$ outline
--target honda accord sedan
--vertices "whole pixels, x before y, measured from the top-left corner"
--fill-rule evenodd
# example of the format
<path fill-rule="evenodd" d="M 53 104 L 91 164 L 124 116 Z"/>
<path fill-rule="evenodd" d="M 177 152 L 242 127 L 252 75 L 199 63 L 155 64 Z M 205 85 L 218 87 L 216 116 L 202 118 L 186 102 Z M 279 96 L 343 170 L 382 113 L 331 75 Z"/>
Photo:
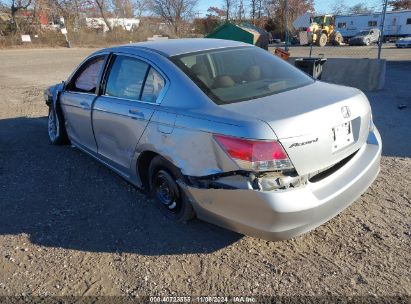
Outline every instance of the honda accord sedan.
<path fill-rule="evenodd" d="M 48 132 L 51 143 L 60 145 L 70 143 L 110 168 L 134 185 L 147 190 L 154 198 L 161 210 L 173 220 L 186 221 L 195 217 L 241 233 L 271 240 L 289 239 L 308 231 L 331 219 L 356 200 L 371 184 L 379 172 L 381 151 L 381 138 L 373 123 L 370 105 L 365 95 L 357 89 L 317 81 L 281 59 L 260 48 L 239 42 L 211 39 L 181 39 L 177 40 L 147 42 L 109 48 L 95 52 L 83 61 L 67 80 L 48 88 L 45 92 L 45 100 L 49 107 Z"/>

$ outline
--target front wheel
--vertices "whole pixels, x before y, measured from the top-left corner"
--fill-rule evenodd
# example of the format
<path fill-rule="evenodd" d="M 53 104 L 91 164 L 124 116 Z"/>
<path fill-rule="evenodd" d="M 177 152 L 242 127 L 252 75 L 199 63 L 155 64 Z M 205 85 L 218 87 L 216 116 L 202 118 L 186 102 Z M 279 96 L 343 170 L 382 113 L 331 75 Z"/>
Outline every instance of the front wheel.
<path fill-rule="evenodd" d="M 176 168 L 166 160 L 160 156 L 156 156 L 151 162 L 149 168 L 149 178 L 150 192 L 152 196 L 156 201 L 158 205 L 165 215 L 177 221 L 186 221 L 191 219 L 195 216 L 194 211 L 189 201 L 184 192 L 177 183 L 177 179 L 182 179 L 182 175 L 177 168 Z"/>
<path fill-rule="evenodd" d="M 63 145 L 68 143 L 69 142 L 65 128 L 64 119 L 63 115 L 59 109 L 56 109 L 52 106 L 49 107 L 48 122 L 48 134 L 50 142 L 55 145 Z"/>
<path fill-rule="evenodd" d="M 324 33 L 320 33 L 322 34 L 317 35 L 317 45 L 321 47 L 323 47 L 327 44 L 328 38 L 326 34 Z"/>

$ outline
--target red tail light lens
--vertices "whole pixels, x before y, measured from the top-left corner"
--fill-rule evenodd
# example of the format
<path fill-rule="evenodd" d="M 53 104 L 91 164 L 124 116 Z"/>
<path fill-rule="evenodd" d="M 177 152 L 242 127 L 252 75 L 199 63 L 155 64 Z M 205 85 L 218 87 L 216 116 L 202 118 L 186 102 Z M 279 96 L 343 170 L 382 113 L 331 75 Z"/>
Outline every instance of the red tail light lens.
<path fill-rule="evenodd" d="M 214 135 L 214 137 L 230 157 L 234 159 L 243 169 L 252 170 L 279 170 L 292 168 L 292 164 L 289 160 L 287 155 L 281 145 L 276 141 L 264 141 L 250 140 L 220 135 Z"/>

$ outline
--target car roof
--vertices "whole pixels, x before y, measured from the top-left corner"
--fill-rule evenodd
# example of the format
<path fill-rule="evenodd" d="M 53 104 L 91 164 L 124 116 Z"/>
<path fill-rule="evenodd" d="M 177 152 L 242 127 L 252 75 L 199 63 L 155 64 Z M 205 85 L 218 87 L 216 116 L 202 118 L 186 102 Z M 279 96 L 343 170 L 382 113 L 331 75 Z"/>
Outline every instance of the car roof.
<path fill-rule="evenodd" d="M 236 41 L 219 39 L 201 38 L 190 38 L 186 39 L 166 39 L 162 40 L 133 43 L 116 47 L 111 48 L 112 50 L 125 49 L 146 49 L 154 51 L 168 57 L 189 53 L 192 53 L 206 50 L 222 48 L 251 46 L 252 45 Z"/>

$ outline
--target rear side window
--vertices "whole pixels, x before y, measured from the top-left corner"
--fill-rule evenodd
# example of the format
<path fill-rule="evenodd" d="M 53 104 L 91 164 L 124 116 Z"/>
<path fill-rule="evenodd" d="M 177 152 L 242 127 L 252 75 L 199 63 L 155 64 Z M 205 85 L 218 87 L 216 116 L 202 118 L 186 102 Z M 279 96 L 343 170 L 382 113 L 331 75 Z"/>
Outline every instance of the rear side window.
<path fill-rule="evenodd" d="M 115 97 L 136 100 L 140 100 L 143 86 L 149 68 L 148 64 L 140 60 L 134 58 L 123 56 L 117 56 L 111 68 L 106 87 L 105 95 Z"/>
<path fill-rule="evenodd" d="M 72 81 L 68 85 L 68 90 L 70 91 L 88 93 L 95 93 L 98 83 L 101 71 L 104 64 L 105 59 L 104 55 L 100 57 L 94 58 L 84 64 L 79 70 L 79 71 Z"/>
<path fill-rule="evenodd" d="M 164 79 L 156 70 L 151 67 L 146 80 L 144 87 L 143 93 L 141 99 L 143 101 L 155 103 L 161 92 L 164 87 L 165 83 Z"/>

